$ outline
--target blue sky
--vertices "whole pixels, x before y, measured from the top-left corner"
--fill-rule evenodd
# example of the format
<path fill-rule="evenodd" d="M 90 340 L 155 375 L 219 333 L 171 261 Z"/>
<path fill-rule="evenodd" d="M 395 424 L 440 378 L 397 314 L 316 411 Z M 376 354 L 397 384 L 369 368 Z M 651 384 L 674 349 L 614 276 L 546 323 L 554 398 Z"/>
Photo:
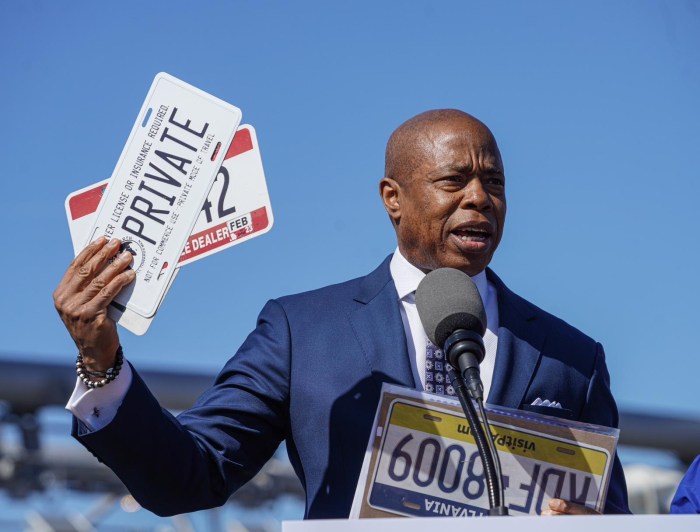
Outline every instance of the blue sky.
<path fill-rule="evenodd" d="M 400 122 L 425 109 L 454 106 L 476 115 L 491 127 L 501 147 L 507 174 L 508 214 L 504 237 L 492 266 L 512 289 L 605 344 L 614 393 L 621 407 L 700 416 L 697 386 L 700 358 L 695 336 L 699 315 L 697 199 L 700 195 L 700 104 L 700 3 L 696 1 L 657 2 L 631 1 L 606 2 L 180 2 L 4 2 L 0 8 L 1 121 L 0 152 L 4 205 L 0 213 L 6 247 L 0 270 L 3 285 L 0 356 L 72 362 L 76 350 L 52 307 L 51 295 L 73 255 L 63 205 L 66 194 L 110 176 L 155 73 L 165 71 L 242 108 L 244 121 L 257 129 L 276 225 L 268 235 L 183 268 L 146 337 L 121 332 L 125 353 L 139 367 L 218 369 L 244 339 L 266 299 L 364 275 L 395 249 L 395 239 L 378 195 L 386 138 Z"/>

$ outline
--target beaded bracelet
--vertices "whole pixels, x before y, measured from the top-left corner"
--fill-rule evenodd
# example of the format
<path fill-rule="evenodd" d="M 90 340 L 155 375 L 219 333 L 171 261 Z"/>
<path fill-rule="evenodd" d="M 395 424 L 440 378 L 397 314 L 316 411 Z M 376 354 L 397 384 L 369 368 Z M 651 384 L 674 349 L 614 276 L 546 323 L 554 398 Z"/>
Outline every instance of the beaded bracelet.
<path fill-rule="evenodd" d="M 123 362 L 123 351 L 120 345 L 117 351 L 114 366 L 105 371 L 90 371 L 85 367 L 82 354 L 78 353 L 76 361 L 76 371 L 78 376 L 87 387 L 92 389 L 101 387 L 116 379 L 121 369 Z M 90 380 L 90 377 L 98 377 L 101 379 L 96 381 Z"/>

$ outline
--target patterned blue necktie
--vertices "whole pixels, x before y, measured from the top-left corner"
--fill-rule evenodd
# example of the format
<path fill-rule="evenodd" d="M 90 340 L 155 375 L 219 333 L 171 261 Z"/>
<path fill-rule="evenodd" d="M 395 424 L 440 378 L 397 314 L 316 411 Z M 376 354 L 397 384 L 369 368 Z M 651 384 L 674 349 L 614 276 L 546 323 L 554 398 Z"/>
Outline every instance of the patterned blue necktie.
<path fill-rule="evenodd" d="M 427 340 L 426 351 L 425 376 L 425 391 L 431 393 L 452 396 L 456 395 L 448 374 L 448 372 L 451 368 L 450 364 L 446 362 L 443 351 L 436 346 L 429 340 Z"/>

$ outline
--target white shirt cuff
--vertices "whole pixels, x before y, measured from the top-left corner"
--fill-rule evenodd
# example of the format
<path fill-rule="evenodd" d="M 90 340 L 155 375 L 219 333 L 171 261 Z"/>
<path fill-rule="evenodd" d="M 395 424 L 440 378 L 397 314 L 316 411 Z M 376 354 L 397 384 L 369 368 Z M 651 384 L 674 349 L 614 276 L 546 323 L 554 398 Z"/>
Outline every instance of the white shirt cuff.
<path fill-rule="evenodd" d="M 131 384 L 133 376 L 130 366 L 125 359 L 120 372 L 115 380 L 100 388 L 89 388 L 78 378 L 73 392 L 65 408 L 86 425 L 90 431 L 97 431 L 109 424 L 114 418 Z"/>

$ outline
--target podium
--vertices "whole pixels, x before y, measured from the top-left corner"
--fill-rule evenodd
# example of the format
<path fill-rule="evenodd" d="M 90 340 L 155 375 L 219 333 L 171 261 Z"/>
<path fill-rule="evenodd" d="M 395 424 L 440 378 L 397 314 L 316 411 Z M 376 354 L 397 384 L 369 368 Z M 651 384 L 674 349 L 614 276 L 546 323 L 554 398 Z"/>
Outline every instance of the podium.
<path fill-rule="evenodd" d="M 700 532 L 700 515 L 604 515 L 606 516 L 496 517 L 484 517 L 450 518 L 446 517 L 416 518 L 399 518 L 332 520 L 287 521 L 282 523 L 282 532 L 424 532 L 432 530 L 443 532 L 462 532 L 473 530 L 480 532 L 582 532 L 618 532 L 622 531 L 647 532 Z"/>

